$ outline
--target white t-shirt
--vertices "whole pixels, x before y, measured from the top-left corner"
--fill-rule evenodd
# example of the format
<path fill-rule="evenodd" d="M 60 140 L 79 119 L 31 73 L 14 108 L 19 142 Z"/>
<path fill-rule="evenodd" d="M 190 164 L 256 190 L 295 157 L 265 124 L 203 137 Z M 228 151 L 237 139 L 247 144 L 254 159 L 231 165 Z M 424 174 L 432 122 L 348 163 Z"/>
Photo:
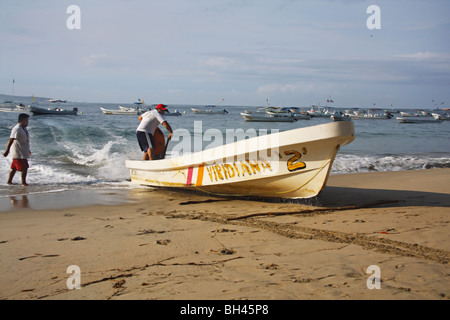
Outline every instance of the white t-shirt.
<path fill-rule="evenodd" d="M 11 133 L 10 138 L 15 139 L 11 147 L 11 154 L 13 159 L 28 159 L 29 157 L 30 149 L 29 134 L 26 128 L 22 128 L 21 124 L 17 124 L 12 130 Z"/>
<path fill-rule="evenodd" d="M 142 120 L 136 131 L 148 132 L 149 133 L 153 135 L 155 131 L 159 124 L 161 124 L 166 121 L 162 115 L 156 110 L 151 110 L 142 114 Z"/>

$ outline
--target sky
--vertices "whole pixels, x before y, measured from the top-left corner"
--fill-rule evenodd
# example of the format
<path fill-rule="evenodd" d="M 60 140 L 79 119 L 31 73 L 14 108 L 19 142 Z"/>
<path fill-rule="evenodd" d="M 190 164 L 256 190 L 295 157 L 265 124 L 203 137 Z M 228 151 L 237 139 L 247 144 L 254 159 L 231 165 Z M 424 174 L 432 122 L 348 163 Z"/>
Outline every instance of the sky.
<path fill-rule="evenodd" d="M 340 107 L 421 108 L 450 107 L 450 0 L 218 0 L 38 0 L 2 0 L 0 4 L 0 93 L 27 96 L 33 95 L 80 102 L 134 103 L 138 98 L 150 103 L 202 105 L 217 104 L 247 106 L 263 106 L 268 103 L 275 106 L 307 106 L 318 104 Z M 372 4 L 379 7 L 379 13 L 366 11 Z M 72 5 L 78 6 L 80 15 L 67 10 Z M 368 25 L 379 24 L 380 29 L 368 29 Z M 80 28 L 72 29 L 78 21 Z"/>

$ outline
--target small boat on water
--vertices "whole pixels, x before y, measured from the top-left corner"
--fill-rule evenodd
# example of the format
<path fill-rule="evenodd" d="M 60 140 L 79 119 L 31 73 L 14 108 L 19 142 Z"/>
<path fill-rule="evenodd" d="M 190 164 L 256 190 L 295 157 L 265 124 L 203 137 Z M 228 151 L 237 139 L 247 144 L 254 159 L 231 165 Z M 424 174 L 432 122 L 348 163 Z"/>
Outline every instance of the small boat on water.
<path fill-rule="evenodd" d="M 337 121 L 352 121 L 352 118 L 348 115 L 341 113 L 343 112 L 338 112 L 336 111 L 331 117 L 332 120 L 336 122 Z"/>
<path fill-rule="evenodd" d="M 350 122 L 336 122 L 255 137 L 194 153 L 156 161 L 138 161 L 130 160 L 126 161 L 126 166 L 130 171 L 131 179 L 133 183 L 154 187 L 161 187 L 192 190 L 213 195 L 245 197 L 278 198 L 310 198 L 318 195 L 324 187 L 329 176 L 331 168 L 338 150 L 354 140 L 354 123 Z"/>
<path fill-rule="evenodd" d="M 135 108 L 130 108 L 118 107 L 120 108 L 116 110 L 112 109 L 108 109 L 100 107 L 101 110 L 104 114 L 109 115 L 137 115 L 141 114 L 141 110 L 139 108 L 133 109 Z"/>
<path fill-rule="evenodd" d="M 182 114 L 176 109 L 175 108 L 174 112 L 166 112 L 164 115 L 164 117 L 171 116 L 181 116 Z"/>
<path fill-rule="evenodd" d="M 78 108 L 74 108 L 71 110 L 62 109 L 57 107 L 53 108 L 43 108 L 35 106 L 30 106 L 30 109 L 34 116 L 35 115 L 77 115 L 78 113 Z"/>
<path fill-rule="evenodd" d="M 213 105 L 208 105 L 202 110 L 195 108 L 191 108 L 192 111 L 196 114 L 207 114 L 211 115 L 218 114 L 228 114 L 228 111 L 224 109 L 223 110 L 219 110 L 215 109 L 217 107 Z"/>
<path fill-rule="evenodd" d="M 312 116 L 306 112 L 301 111 L 300 108 L 294 107 L 286 109 L 294 116 L 296 120 L 311 120 L 312 118 Z"/>
<path fill-rule="evenodd" d="M 381 109 L 368 109 L 367 113 L 360 112 L 359 110 L 355 110 L 353 113 L 348 115 L 354 120 L 387 120 L 392 118 L 391 114 L 385 113 L 376 113 Z"/>
<path fill-rule="evenodd" d="M 437 120 L 448 121 L 450 120 L 450 114 L 446 113 L 432 113 L 433 118 Z"/>
<path fill-rule="evenodd" d="M 297 120 L 292 113 L 288 110 L 283 110 L 279 108 L 271 107 L 259 107 L 256 111 L 252 111 L 248 110 L 242 113 L 240 113 L 246 122 L 293 122 Z"/>
<path fill-rule="evenodd" d="M 325 108 L 318 106 L 313 105 L 309 111 L 306 112 L 312 117 L 325 117 L 329 118 L 332 114 L 329 112 L 328 108 Z"/>
<path fill-rule="evenodd" d="M 119 106 L 119 108 L 118 106 L 119 110 L 126 111 L 137 111 L 135 110 L 139 109 L 139 107 L 135 108 L 134 108 Z"/>
<path fill-rule="evenodd" d="M 243 112 L 245 113 L 241 113 L 241 115 L 247 123 L 248 122 L 292 122 L 296 121 L 295 117 L 293 116 L 275 115 L 267 113 L 260 113 L 262 114 L 254 113 L 247 113 Z"/>
<path fill-rule="evenodd" d="M 443 121 L 440 119 L 436 119 L 433 117 L 427 117 L 422 116 L 418 117 L 398 117 L 396 118 L 398 123 L 440 123 Z"/>
<path fill-rule="evenodd" d="M 271 107 L 273 108 L 267 108 L 266 113 L 272 117 L 276 117 L 278 118 L 283 117 L 292 118 L 292 117 L 296 120 L 310 120 L 312 117 L 307 113 L 303 113 L 293 108 L 275 108 Z"/>
<path fill-rule="evenodd" d="M 6 106 L 0 106 L 0 112 L 11 113 L 28 113 L 30 112 L 30 108 L 22 104 L 18 104 L 20 105 L 13 105 L 9 106 L 5 105 Z"/>
<path fill-rule="evenodd" d="M 428 111 L 420 110 L 415 110 L 411 112 L 401 111 L 399 112 L 402 118 L 411 117 L 415 118 L 422 117 L 431 117 L 431 115 Z"/>

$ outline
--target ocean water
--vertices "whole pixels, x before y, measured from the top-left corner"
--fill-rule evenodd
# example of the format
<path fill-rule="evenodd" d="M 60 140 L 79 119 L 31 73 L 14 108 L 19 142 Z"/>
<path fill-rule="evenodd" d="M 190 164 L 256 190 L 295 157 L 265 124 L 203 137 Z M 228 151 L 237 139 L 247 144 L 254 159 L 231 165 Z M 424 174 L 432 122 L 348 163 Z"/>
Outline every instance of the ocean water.
<path fill-rule="evenodd" d="M 31 116 L 29 128 L 32 154 L 28 178 L 29 188 L 20 187 L 20 172 L 15 177 L 16 187 L 6 185 L 11 159 L 0 156 L 0 198 L 7 198 L 11 196 L 65 192 L 72 190 L 93 190 L 126 189 L 134 187 L 129 181 L 129 173 L 125 166 L 125 159 L 142 159 L 142 154 L 136 141 L 135 132 L 138 122 L 137 116 L 125 115 L 104 115 L 99 107 L 117 109 L 120 104 L 74 103 L 67 103 L 62 107 L 70 109 L 76 106 L 79 110 L 79 116 Z M 438 124 L 400 124 L 394 119 L 388 120 L 355 120 L 356 140 L 340 150 L 332 169 L 332 174 L 354 173 L 379 171 L 422 170 L 432 168 L 450 167 L 450 122 L 446 121 Z M 169 110 L 182 112 L 182 116 L 166 118 L 176 132 L 169 146 L 169 154 L 182 141 L 180 137 L 188 131 L 193 137 L 200 125 L 202 134 L 202 149 L 211 144 L 206 133 L 219 130 L 223 135 L 225 143 L 227 130 L 241 129 L 245 131 L 252 129 L 259 133 L 287 130 L 331 122 L 330 118 L 316 118 L 289 123 L 269 123 L 245 122 L 239 113 L 255 107 L 220 106 L 216 108 L 224 108 L 230 113 L 223 115 L 196 115 L 190 110 L 191 106 L 169 106 Z M 0 113 L 0 151 L 5 149 L 12 127 L 17 123 L 17 113 Z M 130 107 L 134 105 L 121 105 Z"/>

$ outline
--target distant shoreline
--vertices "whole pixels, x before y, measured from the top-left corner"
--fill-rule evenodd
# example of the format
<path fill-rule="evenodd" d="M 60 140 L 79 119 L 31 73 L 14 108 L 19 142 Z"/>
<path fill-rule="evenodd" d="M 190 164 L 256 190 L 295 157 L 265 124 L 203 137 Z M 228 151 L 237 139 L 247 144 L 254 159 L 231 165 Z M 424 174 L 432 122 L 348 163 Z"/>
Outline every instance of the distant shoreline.
<path fill-rule="evenodd" d="M 9 94 L 4 94 L 0 93 L 0 104 L 4 103 L 5 100 L 13 100 L 14 103 L 25 103 L 29 104 L 32 102 L 33 96 L 21 96 L 17 95 L 13 96 Z M 396 107 L 392 108 L 386 107 L 378 107 L 374 109 L 387 110 L 434 110 L 436 111 L 443 110 L 446 108 L 440 108 L 426 107 L 416 108 Z M 107 104 L 130 105 L 134 103 L 132 101 L 126 102 L 106 102 L 102 101 L 98 102 L 84 101 L 69 101 L 68 99 L 66 103 L 75 103 L 98 104 Z M 370 109 L 373 107 L 358 106 L 360 107 L 324 105 L 320 105 L 321 108 L 340 109 Z M 175 103 L 165 103 L 169 106 L 206 106 L 207 104 L 198 103 L 194 104 L 190 103 L 185 104 Z M 243 106 L 251 108 L 254 107 L 254 108 L 263 106 L 263 104 L 259 105 L 232 105 L 220 104 L 220 106 L 227 107 L 241 107 Z M 34 96 L 34 99 L 39 102 L 40 101 L 45 101 L 56 98 L 42 97 Z M 303 108 L 307 108 L 311 107 L 311 104 L 306 104 Z M 150 105 L 154 103 L 152 102 L 151 103 L 147 103 L 144 105 Z M 63 97 L 58 97 L 65 101 L 66 99 Z"/>

